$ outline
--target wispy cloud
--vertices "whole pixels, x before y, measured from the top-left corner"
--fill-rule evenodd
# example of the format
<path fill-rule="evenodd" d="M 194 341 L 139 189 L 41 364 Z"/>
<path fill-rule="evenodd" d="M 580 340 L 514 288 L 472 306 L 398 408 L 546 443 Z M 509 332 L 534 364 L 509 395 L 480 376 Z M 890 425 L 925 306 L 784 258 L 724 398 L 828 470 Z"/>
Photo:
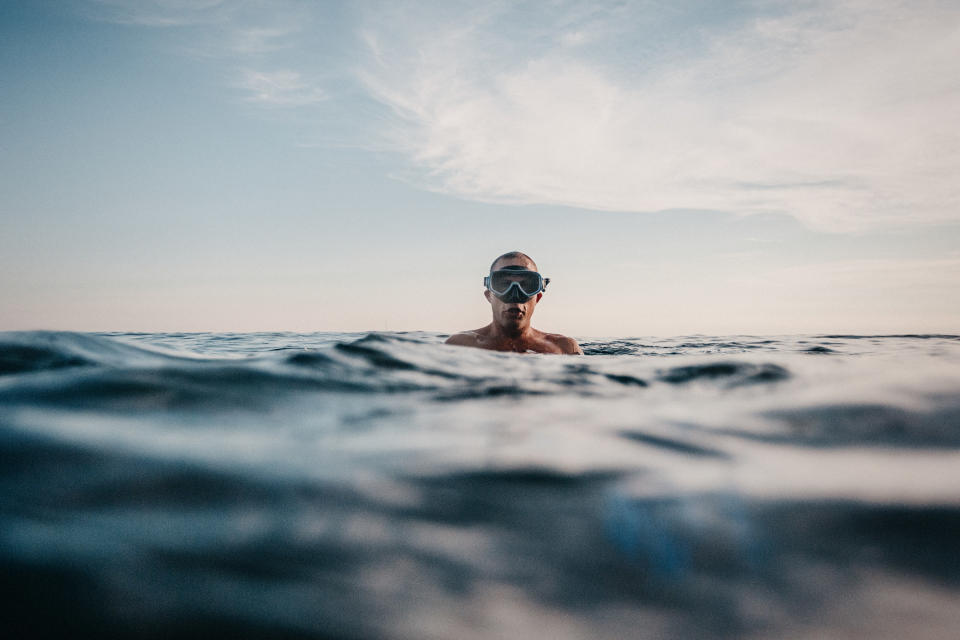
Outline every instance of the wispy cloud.
<path fill-rule="evenodd" d="M 303 80 L 299 72 L 288 70 L 280 70 L 267 72 L 247 69 L 243 73 L 242 78 L 238 86 L 249 92 L 248 101 L 262 105 L 275 106 L 303 106 L 318 103 L 327 99 L 325 93 L 314 85 Z"/>
<path fill-rule="evenodd" d="M 305 51 L 297 51 L 304 26 L 317 16 L 300 3 L 288 0 L 94 0 L 99 19 L 122 24 L 164 29 L 184 35 L 176 48 L 181 54 L 218 64 L 225 64 L 229 67 L 224 75 L 235 78 L 231 85 L 247 92 L 246 102 L 265 107 L 300 107 L 324 102 L 328 97 L 316 79 L 316 75 L 296 67 L 308 58 Z M 292 55 L 280 59 L 277 54 L 291 51 Z"/>
<path fill-rule="evenodd" d="M 273 27 L 241 27 L 234 30 L 230 35 L 229 49 L 236 54 L 245 54 L 250 55 L 267 53 L 293 47 L 289 40 L 290 36 L 298 30 L 295 26 L 275 26 Z"/>
<path fill-rule="evenodd" d="M 960 13 L 952 1 L 864 1 L 760 4 L 763 9 L 730 10 L 728 15 L 700 16 L 702 8 L 670 9 L 636 5 L 585 10 L 583 4 L 503 5 L 497 10 L 431 11 L 407 7 L 371 16 L 364 33 L 370 56 L 360 75 L 371 94 L 396 114 L 385 134 L 410 161 L 410 179 L 427 188 L 477 200 L 565 205 L 606 210 L 647 211 L 680 208 L 716 209 L 741 213 L 784 211 L 819 229 L 851 230 L 960 220 L 960 132 L 954 122 L 960 110 Z"/>
<path fill-rule="evenodd" d="M 94 0 L 94 5 L 100 18 L 116 23 L 154 27 L 172 27 L 202 24 L 220 21 L 230 12 L 232 3 L 227 0 Z"/>

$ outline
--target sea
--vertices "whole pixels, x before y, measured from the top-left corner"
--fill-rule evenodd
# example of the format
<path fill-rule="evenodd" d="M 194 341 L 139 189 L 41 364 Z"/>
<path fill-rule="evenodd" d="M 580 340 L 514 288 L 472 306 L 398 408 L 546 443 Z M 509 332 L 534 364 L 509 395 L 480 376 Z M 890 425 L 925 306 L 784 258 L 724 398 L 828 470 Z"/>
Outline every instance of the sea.
<path fill-rule="evenodd" d="M 429 639 L 955 639 L 960 637 L 960 335 L 833 335 L 580 338 L 585 356 L 500 353 L 442 344 L 447 334 L 425 332 L 321 333 L 124 333 L 0 332 L 0 550 L 3 637 Z"/>

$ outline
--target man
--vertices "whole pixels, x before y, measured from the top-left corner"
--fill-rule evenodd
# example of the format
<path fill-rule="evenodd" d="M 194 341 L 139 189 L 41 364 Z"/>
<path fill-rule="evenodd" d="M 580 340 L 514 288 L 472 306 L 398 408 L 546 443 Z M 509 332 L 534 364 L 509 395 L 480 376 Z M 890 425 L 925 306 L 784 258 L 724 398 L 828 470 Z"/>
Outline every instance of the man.
<path fill-rule="evenodd" d="M 542 297 L 549 280 L 542 278 L 533 260 L 524 253 L 514 251 L 498 256 L 491 265 L 489 275 L 484 279 L 485 289 L 484 294 L 491 306 L 493 321 L 483 328 L 457 333 L 446 340 L 447 344 L 467 346 L 502 351 L 568 354 L 584 354 L 575 339 L 558 334 L 547 333 L 534 329 L 531 325 L 531 319 L 536 305 Z"/>

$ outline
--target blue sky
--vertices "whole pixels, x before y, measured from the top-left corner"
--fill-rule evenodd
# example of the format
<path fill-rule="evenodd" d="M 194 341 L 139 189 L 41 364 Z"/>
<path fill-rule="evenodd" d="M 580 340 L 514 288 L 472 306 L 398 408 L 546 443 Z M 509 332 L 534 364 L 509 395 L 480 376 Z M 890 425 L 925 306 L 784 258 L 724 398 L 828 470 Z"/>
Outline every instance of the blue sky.
<path fill-rule="evenodd" d="M 954 2 L 530 2 L 526 3 L 217 1 L 13 0 L 0 6 L 0 329 L 153 330 L 460 330 L 488 322 L 480 281 L 493 256 L 516 248 L 530 253 L 553 282 L 534 319 L 540 328 L 582 336 L 702 333 L 891 332 L 956 332 L 960 315 L 960 179 L 960 11 Z"/>

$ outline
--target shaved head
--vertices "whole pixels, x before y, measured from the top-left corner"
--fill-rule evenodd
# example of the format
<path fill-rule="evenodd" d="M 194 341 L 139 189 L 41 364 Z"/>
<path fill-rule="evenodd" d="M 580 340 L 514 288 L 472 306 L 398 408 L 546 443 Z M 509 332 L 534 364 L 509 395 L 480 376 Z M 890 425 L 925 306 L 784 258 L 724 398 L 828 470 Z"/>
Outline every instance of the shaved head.
<path fill-rule="evenodd" d="M 526 263 L 526 267 L 534 271 L 538 271 L 538 268 L 535 262 L 525 253 L 518 251 L 510 251 L 499 256 L 491 263 L 490 270 L 492 272 L 500 262 L 513 261 L 522 261 Z"/>

